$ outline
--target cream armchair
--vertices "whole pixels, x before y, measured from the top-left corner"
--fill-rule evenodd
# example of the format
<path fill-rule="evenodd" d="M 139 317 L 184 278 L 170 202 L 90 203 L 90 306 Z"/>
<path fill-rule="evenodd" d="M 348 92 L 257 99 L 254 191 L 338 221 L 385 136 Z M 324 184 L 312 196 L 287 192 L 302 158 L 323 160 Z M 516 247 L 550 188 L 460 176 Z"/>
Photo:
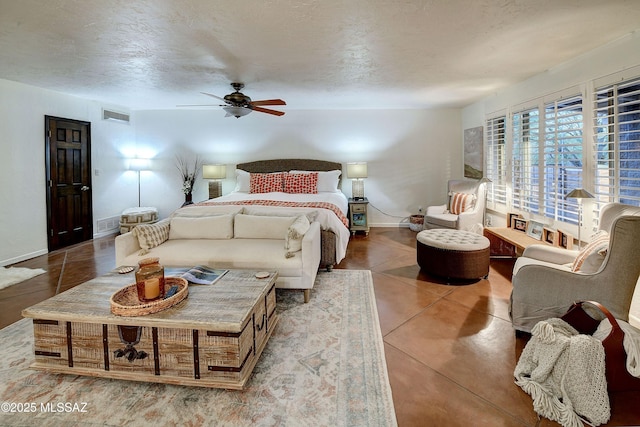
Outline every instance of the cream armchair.
<path fill-rule="evenodd" d="M 512 279 L 513 287 L 511 297 L 510 311 L 513 327 L 518 331 L 531 332 L 532 327 L 539 321 L 564 315 L 576 300 L 592 300 L 601 303 L 618 319 L 628 322 L 631 303 L 640 272 L 640 208 L 616 203 L 604 205 L 600 215 L 599 228 L 609 233 L 608 248 L 601 263 L 596 264 L 593 271 L 572 271 L 572 265 L 578 255 L 583 257 L 588 251 L 586 246 L 582 253 L 541 245 L 528 246 L 515 264 Z"/>
<path fill-rule="evenodd" d="M 425 214 L 424 223 L 424 229 L 448 228 L 475 232 L 482 234 L 486 197 L 486 184 L 475 180 L 448 180 L 448 199 L 446 204 L 428 207 Z M 474 198 L 472 205 L 469 209 L 457 215 L 451 213 L 450 207 L 452 199 L 454 193 L 474 194 Z"/>

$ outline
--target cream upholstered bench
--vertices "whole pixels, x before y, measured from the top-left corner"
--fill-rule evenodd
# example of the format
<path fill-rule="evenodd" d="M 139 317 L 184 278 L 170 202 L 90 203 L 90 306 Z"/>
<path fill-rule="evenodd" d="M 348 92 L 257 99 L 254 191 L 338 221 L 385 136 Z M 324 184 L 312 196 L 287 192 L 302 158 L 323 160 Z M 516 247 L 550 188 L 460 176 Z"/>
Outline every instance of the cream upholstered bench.
<path fill-rule="evenodd" d="M 428 273 L 446 278 L 467 280 L 487 277 L 489 272 L 490 248 L 490 241 L 485 237 L 469 231 L 445 229 L 433 229 L 422 231 L 417 234 L 417 262 L 421 269 Z"/>

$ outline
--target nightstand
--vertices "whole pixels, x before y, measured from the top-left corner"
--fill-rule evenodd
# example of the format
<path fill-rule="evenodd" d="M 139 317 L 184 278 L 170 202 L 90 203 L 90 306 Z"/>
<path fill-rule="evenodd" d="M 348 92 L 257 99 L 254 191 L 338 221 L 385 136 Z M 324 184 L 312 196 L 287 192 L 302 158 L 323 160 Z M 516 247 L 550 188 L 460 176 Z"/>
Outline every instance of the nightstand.
<path fill-rule="evenodd" d="M 367 236 L 369 232 L 367 213 L 368 198 L 358 199 L 349 198 L 348 202 L 349 206 L 349 216 L 350 230 L 353 236 L 358 231 L 364 231 Z"/>

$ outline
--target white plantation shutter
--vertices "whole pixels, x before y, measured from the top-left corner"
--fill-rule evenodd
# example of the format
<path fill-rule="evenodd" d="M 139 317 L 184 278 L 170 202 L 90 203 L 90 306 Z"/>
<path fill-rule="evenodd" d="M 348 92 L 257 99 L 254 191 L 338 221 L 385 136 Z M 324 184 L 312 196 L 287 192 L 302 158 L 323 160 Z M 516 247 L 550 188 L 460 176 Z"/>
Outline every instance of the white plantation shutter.
<path fill-rule="evenodd" d="M 594 111 L 595 159 L 594 194 L 599 207 L 608 202 L 617 202 L 640 206 L 640 79 L 635 79 L 596 89 L 594 97 Z"/>
<path fill-rule="evenodd" d="M 539 213 L 540 209 L 539 202 L 539 134 L 539 110 L 535 108 L 514 113 L 512 117 L 513 123 L 513 160 L 512 169 L 513 207 L 524 212 Z"/>
<path fill-rule="evenodd" d="M 507 206 L 507 168 L 505 144 L 505 134 L 506 116 L 492 118 L 487 120 L 486 125 L 486 132 L 487 150 L 485 170 L 485 176 L 492 181 L 487 187 L 487 201 L 489 204 L 493 203 L 493 207 L 498 204 Z"/>
<path fill-rule="evenodd" d="M 566 200 L 565 196 L 573 189 L 582 188 L 583 154 L 583 113 L 582 96 L 580 95 L 545 104 L 544 155 L 544 160 L 541 173 L 543 177 L 543 202 L 544 208 L 543 215 L 558 221 L 577 224 L 578 220 L 578 205 L 575 199 Z"/>

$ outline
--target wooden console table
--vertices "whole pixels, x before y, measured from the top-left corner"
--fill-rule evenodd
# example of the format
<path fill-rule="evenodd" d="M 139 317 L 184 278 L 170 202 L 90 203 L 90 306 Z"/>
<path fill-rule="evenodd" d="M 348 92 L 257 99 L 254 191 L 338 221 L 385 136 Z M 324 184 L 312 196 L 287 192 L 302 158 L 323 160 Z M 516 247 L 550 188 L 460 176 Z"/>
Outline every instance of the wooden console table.
<path fill-rule="evenodd" d="M 490 256 L 495 257 L 516 257 L 521 255 L 525 248 L 533 244 L 542 244 L 552 246 L 547 243 L 528 236 L 523 232 L 511 228 L 503 227 L 485 227 L 484 234 L 490 241 Z"/>

